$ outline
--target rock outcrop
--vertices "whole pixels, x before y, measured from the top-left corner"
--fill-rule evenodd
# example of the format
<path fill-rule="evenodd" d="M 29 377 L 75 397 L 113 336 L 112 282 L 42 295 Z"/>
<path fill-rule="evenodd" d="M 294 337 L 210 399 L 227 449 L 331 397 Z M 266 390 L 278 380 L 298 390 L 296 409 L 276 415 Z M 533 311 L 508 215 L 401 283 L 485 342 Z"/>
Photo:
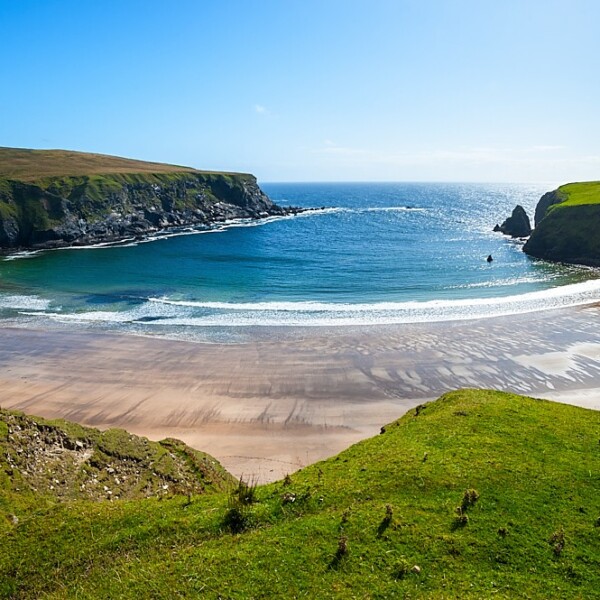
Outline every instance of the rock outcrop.
<path fill-rule="evenodd" d="M 517 205 L 510 216 L 500 226 L 496 225 L 493 231 L 499 231 L 506 235 L 517 238 L 530 236 L 532 230 L 531 228 L 530 221 L 525 211 L 522 206 Z"/>

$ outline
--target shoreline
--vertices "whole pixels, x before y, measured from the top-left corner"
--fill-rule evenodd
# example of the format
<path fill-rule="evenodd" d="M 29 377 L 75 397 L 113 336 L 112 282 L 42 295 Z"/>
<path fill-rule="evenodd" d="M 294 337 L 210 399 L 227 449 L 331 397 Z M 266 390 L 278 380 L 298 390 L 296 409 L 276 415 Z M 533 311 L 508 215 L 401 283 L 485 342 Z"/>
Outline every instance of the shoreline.
<path fill-rule="evenodd" d="M 82 242 L 78 240 L 64 245 L 48 245 L 40 244 L 32 246 L 6 247 L 0 247 L 0 259 L 11 260 L 28 257 L 43 252 L 62 250 L 78 250 L 126 247 L 155 242 L 175 237 L 218 232 L 231 228 L 264 225 L 275 220 L 290 219 L 301 215 L 318 213 L 328 209 L 324 207 L 310 207 L 282 206 L 276 205 L 280 212 L 275 212 L 256 217 L 246 216 L 218 219 L 204 223 L 197 222 L 191 222 L 184 224 L 177 224 L 149 230 L 141 234 L 133 235 L 116 236 L 96 241 Z"/>
<path fill-rule="evenodd" d="M 216 457 L 232 474 L 263 482 L 278 479 L 306 465 L 335 454 L 358 441 L 371 436 L 416 405 L 463 386 L 497 389 L 600 409 L 600 305 L 590 305 L 479 320 L 340 328 L 300 328 L 277 339 L 258 339 L 241 343 L 202 343 L 62 328 L 36 329 L 0 326 L 0 406 L 50 418 L 63 418 L 99 428 L 120 427 L 155 440 L 173 436 Z"/>

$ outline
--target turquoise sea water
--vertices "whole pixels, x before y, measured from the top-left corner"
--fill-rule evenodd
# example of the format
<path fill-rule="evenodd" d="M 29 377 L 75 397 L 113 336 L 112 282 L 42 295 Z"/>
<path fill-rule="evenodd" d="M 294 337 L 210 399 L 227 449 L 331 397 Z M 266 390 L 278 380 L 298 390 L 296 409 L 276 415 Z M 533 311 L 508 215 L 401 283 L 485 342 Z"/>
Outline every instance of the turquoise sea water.
<path fill-rule="evenodd" d="M 0 319 L 27 325 L 59 323 L 78 328 L 86 327 L 197 339 L 218 339 L 263 326 L 347 326 L 449 320 L 526 312 L 589 302 L 600 298 L 600 281 L 595 270 L 551 264 L 531 259 L 521 252 L 522 243 L 492 232 L 494 224 L 503 220 L 518 202 L 530 213 L 549 185 L 465 184 L 314 184 L 263 184 L 263 189 L 279 204 L 326 208 L 318 212 L 260 222 L 237 222 L 204 232 L 185 231 L 146 243 L 131 243 L 112 247 L 61 250 L 19 255 L 0 261 Z M 485 260 L 489 253 L 495 258 L 490 265 Z"/>

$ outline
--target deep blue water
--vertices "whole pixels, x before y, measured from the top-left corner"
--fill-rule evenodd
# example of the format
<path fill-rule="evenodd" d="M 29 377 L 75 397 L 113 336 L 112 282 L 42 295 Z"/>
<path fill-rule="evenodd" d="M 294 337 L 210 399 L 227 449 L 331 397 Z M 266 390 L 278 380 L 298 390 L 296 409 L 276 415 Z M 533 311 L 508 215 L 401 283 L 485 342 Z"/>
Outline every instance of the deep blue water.
<path fill-rule="evenodd" d="M 594 270 L 556 265 L 530 259 L 521 252 L 522 244 L 492 231 L 494 224 L 503 220 L 516 204 L 522 204 L 530 215 L 548 185 L 464 184 L 314 184 L 263 184 L 263 189 L 279 204 L 328 208 L 322 211 L 259 223 L 237 223 L 209 232 L 180 235 L 143 243 L 101 248 L 49 251 L 0 261 L 0 317 L 25 323 L 56 322 L 89 327 L 203 339 L 230 329 L 265 325 L 357 325 L 457 319 L 515 313 L 582 303 L 600 298 L 600 283 Z M 489 265 L 485 259 L 490 253 L 495 260 Z"/>

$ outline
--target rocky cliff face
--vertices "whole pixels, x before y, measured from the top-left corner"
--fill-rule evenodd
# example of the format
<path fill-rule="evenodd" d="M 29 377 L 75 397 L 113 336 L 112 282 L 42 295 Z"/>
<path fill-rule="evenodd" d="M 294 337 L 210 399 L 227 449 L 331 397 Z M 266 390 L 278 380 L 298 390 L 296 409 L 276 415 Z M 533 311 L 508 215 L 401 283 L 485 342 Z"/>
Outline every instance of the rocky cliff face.
<path fill-rule="evenodd" d="M 524 251 L 531 256 L 548 260 L 592 266 L 600 266 L 600 239 L 598 235 L 600 228 L 600 205 L 581 205 L 579 206 L 558 206 L 547 214 L 537 226 L 524 247 Z"/>
<path fill-rule="evenodd" d="M 273 215 L 295 214 L 299 209 L 283 208 L 276 205 L 263 193 L 252 175 L 191 172 L 168 173 L 113 174 L 105 175 L 51 177 L 32 183 L 4 178 L 0 180 L 0 247 L 9 249 L 22 248 L 48 248 L 116 241 L 143 236 L 165 229 L 181 226 L 200 226 L 237 218 L 257 219 Z"/>
<path fill-rule="evenodd" d="M 536 207 L 534 218 L 534 226 L 537 227 L 544 217 L 551 206 L 561 203 L 565 200 L 565 196 L 558 190 L 554 190 L 546 193 L 540 198 Z"/>

